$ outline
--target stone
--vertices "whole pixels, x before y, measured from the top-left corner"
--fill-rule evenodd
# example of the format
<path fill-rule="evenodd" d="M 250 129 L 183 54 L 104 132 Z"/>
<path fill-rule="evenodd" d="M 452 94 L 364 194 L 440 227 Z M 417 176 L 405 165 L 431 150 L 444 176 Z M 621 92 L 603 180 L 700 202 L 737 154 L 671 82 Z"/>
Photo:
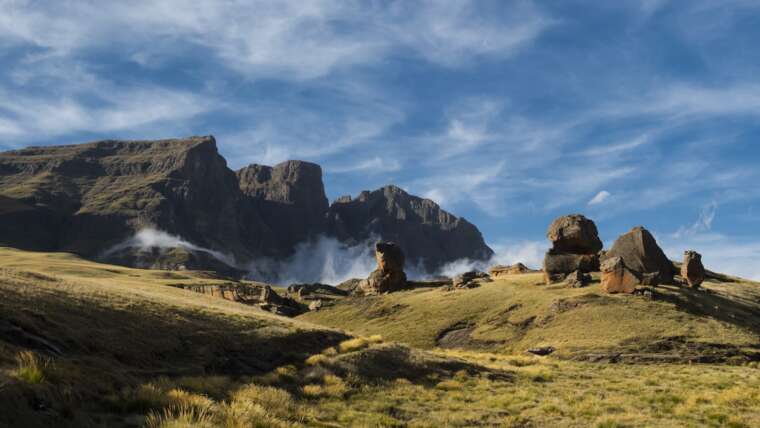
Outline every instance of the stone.
<path fill-rule="evenodd" d="M 562 282 L 570 274 L 576 271 L 583 273 L 598 271 L 599 267 L 599 253 L 602 249 L 603 245 L 599 238 L 597 229 L 593 221 L 580 214 L 573 214 L 560 217 L 554 220 L 547 231 L 547 238 L 552 242 L 552 246 L 546 253 L 543 264 L 544 278 L 547 284 Z"/>
<path fill-rule="evenodd" d="M 684 252 L 684 259 L 681 268 L 681 276 L 688 286 L 694 288 L 698 288 L 705 279 L 705 269 L 702 263 L 700 254 L 692 250 Z"/>
<path fill-rule="evenodd" d="M 595 254 L 571 254 L 555 253 L 554 250 L 549 250 L 546 254 L 544 260 L 544 266 L 543 270 L 546 283 L 550 284 L 564 281 L 567 275 L 576 271 L 580 271 L 584 273 L 599 271 L 599 257 Z"/>
<path fill-rule="evenodd" d="M 453 288 L 473 288 L 478 286 L 476 280 L 480 282 L 490 282 L 491 280 L 488 274 L 480 271 L 472 270 L 459 275 L 453 278 L 452 283 Z"/>
<path fill-rule="evenodd" d="M 364 280 L 360 282 L 358 288 L 365 294 L 377 294 L 402 290 L 407 287 L 406 275 L 404 269 L 405 258 L 403 252 L 399 246 L 391 242 L 378 242 L 375 246 L 375 255 L 377 263 L 377 268 Z"/>
<path fill-rule="evenodd" d="M 672 284 L 674 272 L 673 264 L 667 257 L 657 243 L 655 239 L 649 231 L 642 227 L 636 227 L 627 233 L 620 236 L 615 242 L 613 246 L 605 255 L 605 259 L 619 257 L 623 259 L 625 267 L 646 283 L 645 285 Z"/>
<path fill-rule="evenodd" d="M 622 257 L 608 257 L 601 265 L 602 278 L 601 279 L 601 290 L 608 293 L 623 293 L 630 294 L 634 293 L 639 282 L 638 277 L 628 270 Z"/>
<path fill-rule="evenodd" d="M 322 308 L 323 304 L 321 298 L 320 300 L 316 300 L 309 303 L 308 307 L 309 311 L 318 311 Z"/>
<path fill-rule="evenodd" d="M 554 220 L 547 231 L 547 237 L 552 243 L 553 250 L 557 253 L 586 254 L 595 254 L 602 250 L 603 246 L 602 242 L 599 238 L 597 229 L 593 221 L 580 214 L 573 214 L 560 217 Z"/>
<path fill-rule="evenodd" d="M 580 270 L 577 270 L 566 276 L 564 280 L 565 284 L 570 288 L 581 288 L 586 286 L 590 283 L 592 279 L 590 275 L 586 273 L 584 273 Z"/>
<path fill-rule="evenodd" d="M 542 356 L 546 356 L 551 354 L 555 352 L 556 350 L 554 347 L 550 346 L 545 346 L 541 347 L 536 347 L 528 349 L 527 352 L 535 355 Z"/>
<path fill-rule="evenodd" d="M 493 278 L 498 278 L 512 275 L 516 275 L 537 272 L 527 267 L 527 266 L 522 263 L 518 263 L 511 265 L 506 266 L 502 265 L 498 265 L 494 266 L 489 269 L 489 275 Z"/>

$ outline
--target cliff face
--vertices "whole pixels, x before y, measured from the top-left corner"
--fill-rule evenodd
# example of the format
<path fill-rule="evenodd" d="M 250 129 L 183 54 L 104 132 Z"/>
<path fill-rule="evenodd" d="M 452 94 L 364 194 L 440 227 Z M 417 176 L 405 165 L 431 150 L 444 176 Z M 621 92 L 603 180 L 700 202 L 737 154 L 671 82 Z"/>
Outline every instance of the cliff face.
<path fill-rule="evenodd" d="M 274 166 L 251 165 L 233 173 L 218 152 L 214 138 L 209 136 L 155 141 L 103 141 L 78 145 L 38 147 L 0 153 L 0 244 L 28 249 L 68 251 L 95 258 L 146 228 L 153 228 L 181 238 L 191 244 L 185 250 L 198 253 L 196 247 L 210 251 L 187 258 L 194 263 L 177 262 L 171 251 L 134 253 L 122 247 L 112 261 L 143 266 L 185 266 L 191 269 L 216 252 L 232 256 L 241 264 L 262 256 L 283 258 L 292 254 L 296 245 L 320 235 L 331 235 L 347 243 L 359 243 L 371 238 L 395 241 L 404 249 L 411 265 L 422 264 L 431 271 L 446 262 L 461 258 L 484 259 L 492 254 L 475 226 L 442 210 L 434 202 L 412 196 L 394 186 L 360 194 L 356 199 L 344 198 L 328 206 L 319 165 L 291 160 Z"/>
<path fill-rule="evenodd" d="M 464 258 L 475 260 L 486 260 L 492 256 L 493 252 L 485 243 L 481 234 L 474 225 L 441 209 L 435 202 L 414 196 L 395 186 L 387 186 L 371 192 L 365 190 L 356 198 L 342 197 L 335 201 L 330 208 L 328 216 L 328 233 L 343 241 L 358 242 L 374 237 L 397 243 L 403 249 L 411 266 L 421 264 L 429 273 L 435 271 L 445 263 Z"/>
<path fill-rule="evenodd" d="M 325 232 L 325 218 L 328 208 L 328 204 L 322 179 L 322 171 L 320 166 L 312 163 L 300 161 L 286 161 L 273 167 L 254 164 L 241 169 L 237 173 L 240 189 L 264 222 L 272 230 L 277 231 L 275 242 L 271 242 L 269 246 L 277 256 L 288 256 L 297 244 L 313 238 Z"/>
<path fill-rule="evenodd" d="M 199 246 L 226 251 L 243 257 L 251 255 L 244 241 L 252 232 L 237 214 L 242 198 L 235 175 L 226 165 L 226 161 L 218 154 L 214 137 L 194 137 L 186 139 L 141 142 L 105 141 L 79 145 L 32 148 L 0 154 L 0 192 L 15 204 L 23 204 L 36 214 L 50 219 L 42 222 L 48 230 L 42 249 L 56 249 L 94 256 L 125 239 L 141 228 L 151 226 L 183 238 Z M 3 235 L 0 239 L 24 245 L 25 238 Z M 23 229 L 33 228 L 37 221 L 31 221 Z"/>

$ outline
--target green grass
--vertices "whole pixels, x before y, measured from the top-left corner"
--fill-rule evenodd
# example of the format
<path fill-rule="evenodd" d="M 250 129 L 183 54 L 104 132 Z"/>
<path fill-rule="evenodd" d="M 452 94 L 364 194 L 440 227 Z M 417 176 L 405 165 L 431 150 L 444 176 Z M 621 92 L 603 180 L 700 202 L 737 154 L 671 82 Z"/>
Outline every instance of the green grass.
<path fill-rule="evenodd" d="M 0 249 L 0 333 L 0 348 L 0 426 L 65 426 L 229 427 L 366 426 L 454 427 L 485 426 L 539 427 L 760 426 L 760 373 L 757 362 L 740 365 L 700 364 L 611 364 L 582 362 L 564 358 L 597 349 L 647 347 L 673 337 L 734 347 L 756 345 L 757 285 L 750 283 L 706 284 L 711 293 L 697 295 L 663 287 L 661 300 L 650 301 L 638 296 L 600 296 L 596 285 L 582 290 L 533 285 L 541 278 L 527 274 L 464 291 L 419 290 L 345 301 L 295 320 L 270 315 L 256 308 L 169 286 L 173 284 L 212 284 L 226 282 L 201 273 L 149 271 L 92 263 L 68 254 L 46 254 Z M 466 349 L 443 349 L 435 347 L 439 333 L 455 324 L 473 329 Z M 558 348 L 558 357 L 537 357 L 524 353 L 525 347 L 548 343 Z M 361 334 L 357 335 L 305 322 L 316 321 Z"/>
<path fill-rule="evenodd" d="M 601 351 L 617 350 L 631 352 L 664 346 L 662 342 L 668 342 L 680 352 L 689 353 L 688 347 L 694 344 L 709 344 L 713 348 L 752 348 L 760 344 L 760 286 L 756 283 L 704 284 L 708 292 L 688 290 L 669 286 L 658 287 L 658 298 L 653 301 L 640 296 L 608 295 L 601 292 L 597 281 L 587 288 L 574 289 L 542 285 L 541 274 L 525 274 L 484 284 L 475 289 L 451 291 L 439 289 L 421 289 L 364 298 L 348 299 L 317 312 L 305 313 L 300 319 L 365 335 L 382 334 L 385 338 L 428 349 L 436 347 L 441 336 L 452 327 L 467 327 L 472 330 L 460 346 L 472 349 L 484 349 L 508 354 L 522 352 L 534 346 L 554 346 L 559 356 L 571 356 Z M 651 354 L 662 351 L 650 349 Z"/>

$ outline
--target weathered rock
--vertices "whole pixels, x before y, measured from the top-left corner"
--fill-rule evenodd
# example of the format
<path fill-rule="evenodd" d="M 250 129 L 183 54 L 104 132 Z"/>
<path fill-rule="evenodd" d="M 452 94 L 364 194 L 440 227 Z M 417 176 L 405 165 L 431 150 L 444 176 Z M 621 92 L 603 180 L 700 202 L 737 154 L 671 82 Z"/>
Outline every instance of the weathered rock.
<path fill-rule="evenodd" d="M 498 265 L 494 266 L 489 269 L 489 273 L 492 278 L 498 278 L 512 275 L 516 275 L 537 272 L 527 267 L 522 263 L 515 263 L 517 264 L 506 266 L 502 265 Z"/>
<path fill-rule="evenodd" d="M 547 283 L 555 283 L 564 281 L 567 275 L 576 271 L 585 273 L 599 271 L 599 257 L 595 254 L 578 254 L 556 253 L 550 249 L 546 254 L 544 260 L 544 276 Z"/>
<path fill-rule="evenodd" d="M 337 288 L 346 292 L 349 294 L 354 294 L 358 290 L 360 285 L 364 280 L 360 278 L 351 278 L 337 285 Z"/>
<path fill-rule="evenodd" d="M 684 260 L 681 269 L 681 276 L 688 285 L 689 287 L 698 288 L 705 279 L 705 270 L 701 260 L 701 254 L 691 250 L 684 253 Z"/>
<path fill-rule="evenodd" d="M 637 275 L 645 285 L 655 285 L 663 283 L 673 283 L 673 277 L 674 271 L 672 262 L 666 256 L 649 231 L 642 227 L 635 227 L 629 232 L 619 237 L 615 242 L 613 246 L 605 255 L 605 259 L 621 257 L 627 269 Z"/>
<path fill-rule="evenodd" d="M 554 220 L 547 231 L 547 237 L 552 243 L 552 247 L 545 255 L 543 267 L 545 282 L 549 284 L 564 281 L 568 274 L 578 271 L 585 273 L 599 270 L 599 253 L 604 245 L 599 238 L 597 229 L 593 221 L 580 214 L 574 214 L 560 217 Z"/>
<path fill-rule="evenodd" d="M 590 283 L 592 279 L 590 275 L 586 273 L 584 273 L 580 270 L 577 270 L 567 275 L 564 281 L 566 285 L 570 288 L 581 288 L 586 286 Z"/>
<path fill-rule="evenodd" d="M 596 254 L 603 248 L 603 244 L 599 238 L 597 229 L 593 221 L 580 214 L 574 214 L 557 218 L 550 226 L 547 232 L 547 237 L 553 244 L 553 250 L 557 253 L 586 254 Z"/>
<path fill-rule="evenodd" d="M 291 160 L 272 166 L 253 164 L 239 170 L 236 173 L 241 191 L 259 214 L 262 220 L 270 230 L 276 231 L 277 240 L 268 244 L 272 246 L 271 253 L 286 256 L 294 250 L 296 245 L 326 232 L 325 217 L 329 206 L 325 193 L 322 177 L 322 171 L 319 165 L 302 161 Z"/>
<path fill-rule="evenodd" d="M 310 284 L 292 284 L 286 289 L 290 293 L 294 293 L 302 297 L 308 296 L 314 294 L 329 295 L 342 296 L 346 296 L 350 293 L 344 289 L 326 284 L 316 283 L 312 283 Z"/>
<path fill-rule="evenodd" d="M 472 270 L 459 275 L 453 278 L 452 283 L 453 288 L 472 288 L 478 286 L 477 282 L 490 282 L 491 280 L 488 274 L 478 271 Z"/>
<path fill-rule="evenodd" d="M 634 292 L 640 280 L 631 272 L 627 268 L 622 257 L 609 257 L 601 265 L 602 276 L 600 289 L 608 293 L 625 293 L 630 294 Z"/>
<path fill-rule="evenodd" d="M 378 190 L 361 192 L 357 198 L 344 197 L 337 200 L 330 206 L 328 217 L 328 233 L 346 243 L 360 243 L 375 237 L 396 243 L 403 248 L 407 261 L 415 266 L 420 265 L 429 272 L 434 272 L 446 263 L 461 259 L 480 260 L 488 260 L 494 253 L 486 244 L 481 234 L 476 227 L 464 219 L 453 215 L 443 210 L 433 201 L 414 196 L 395 186 L 386 186 Z"/>
<path fill-rule="evenodd" d="M 400 247 L 394 243 L 390 242 L 380 242 L 375 245 L 375 252 L 377 263 L 377 267 L 368 277 L 359 284 L 359 288 L 365 294 L 376 294 L 401 290 L 407 287 L 406 275 L 403 269 L 405 258 L 403 253 Z"/>
<path fill-rule="evenodd" d="M 544 346 L 542 347 L 536 347 L 528 349 L 527 352 L 535 355 L 542 356 L 546 356 L 551 354 L 557 350 L 554 347 L 550 346 Z"/>

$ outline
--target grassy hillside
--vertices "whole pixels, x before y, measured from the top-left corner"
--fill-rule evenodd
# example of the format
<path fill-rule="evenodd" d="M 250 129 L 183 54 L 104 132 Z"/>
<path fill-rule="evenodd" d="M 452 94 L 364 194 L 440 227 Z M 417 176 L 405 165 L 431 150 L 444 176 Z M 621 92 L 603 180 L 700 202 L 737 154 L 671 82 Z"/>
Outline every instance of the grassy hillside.
<path fill-rule="evenodd" d="M 302 319 L 328 326 L 346 329 L 361 334 L 380 334 L 389 339 L 424 348 L 432 348 L 436 346 L 486 350 L 501 353 L 518 353 L 537 346 L 554 346 L 559 356 L 582 358 L 592 358 L 598 353 L 618 352 L 629 358 L 647 359 L 656 357 L 706 360 L 727 358 L 739 354 L 760 355 L 760 284 L 745 282 L 705 283 L 703 292 L 671 286 L 656 287 L 654 299 L 643 296 L 613 295 L 600 293 L 598 281 L 585 288 L 567 288 L 561 285 L 545 286 L 540 274 L 524 274 L 483 284 L 479 288 L 463 290 L 423 289 L 344 301 L 323 310 L 302 315 Z"/>
<path fill-rule="evenodd" d="M 739 320 L 732 324 L 707 317 L 700 324 L 687 309 L 673 311 L 674 303 L 618 297 L 602 305 L 587 295 L 595 290 L 552 290 L 531 285 L 537 277 L 523 276 L 516 283 L 498 282 L 469 291 L 445 293 L 440 290 L 421 290 L 346 302 L 303 318 L 355 317 L 356 322 L 343 321 L 353 331 L 379 331 L 398 340 L 434 348 L 439 328 L 464 321 L 477 323 L 470 339 L 461 336 L 449 344 L 463 344 L 476 350 L 438 349 L 423 351 L 374 335 L 361 336 L 269 314 L 256 308 L 168 286 L 178 284 L 212 284 L 226 281 L 200 272 L 172 272 L 139 270 L 88 262 L 68 254 L 44 254 L 0 248 L 0 427 L 205 427 L 472 426 L 538 427 L 717 426 L 751 427 L 760 424 L 760 373 L 755 362 L 743 366 L 666 364 L 650 365 L 599 364 L 525 355 L 519 348 L 532 342 L 528 333 L 517 338 L 518 327 L 505 321 L 500 332 L 494 317 L 510 300 L 523 302 L 521 307 L 509 309 L 517 321 L 533 309 L 541 313 L 558 298 L 591 301 L 600 308 L 595 326 L 628 310 L 650 309 L 662 323 L 668 311 L 676 312 L 665 334 L 688 333 L 705 339 L 720 334 L 722 342 L 736 346 L 752 343 L 751 327 L 737 325 L 751 320 L 751 306 L 725 314 Z M 612 344 L 638 335 L 627 331 L 592 340 Z M 589 333 L 567 330 L 568 343 L 586 343 Z M 752 285 L 744 284 L 732 290 L 751 300 Z M 573 328 L 592 319 L 561 318 Z M 560 351 L 565 346 L 554 340 L 560 333 L 543 333 Z M 490 342 L 515 337 L 513 344 Z M 676 321 L 691 325 L 676 330 Z M 652 323 L 641 321 L 628 329 Z M 519 355 L 509 354 L 510 345 Z"/>

